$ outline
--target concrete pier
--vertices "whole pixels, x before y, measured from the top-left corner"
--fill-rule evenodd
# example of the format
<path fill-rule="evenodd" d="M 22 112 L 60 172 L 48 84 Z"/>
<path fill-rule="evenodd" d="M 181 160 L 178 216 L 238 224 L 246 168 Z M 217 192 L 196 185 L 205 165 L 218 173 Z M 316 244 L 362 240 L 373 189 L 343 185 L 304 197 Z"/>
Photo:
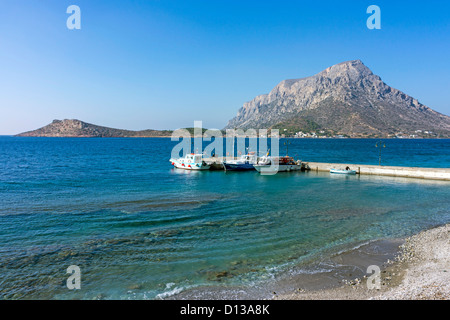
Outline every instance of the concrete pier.
<path fill-rule="evenodd" d="M 329 172 L 331 168 L 338 169 L 344 169 L 348 166 L 352 170 L 356 170 L 357 174 L 374 175 L 387 176 L 402 177 L 437 180 L 445 180 L 450 181 L 450 168 L 431 168 L 411 167 L 389 166 L 366 165 L 341 163 L 329 163 L 309 162 L 303 161 L 307 170 L 318 171 L 325 171 Z"/>
<path fill-rule="evenodd" d="M 352 170 L 356 170 L 357 174 L 374 175 L 413 178 L 450 181 L 450 168 L 432 168 L 412 167 L 390 166 L 366 165 L 361 164 L 339 163 L 330 163 L 314 162 L 302 161 L 305 170 L 329 172 L 331 168 L 338 169 L 344 169 L 348 166 Z M 211 170 L 224 170 L 223 161 L 228 160 L 237 159 L 232 157 L 213 157 L 209 158 L 205 158 L 204 161 L 211 165 Z"/>
<path fill-rule="evenodd" d="M 450 181 L 450 168 L 430 168 L 412 167 L 390 166 L 365 165 L 361 164 L 337 163 L 332 163 L 312 162 L 302 161 L 305 170 L 329 172 L 331 168 L 338 169 L 344 169 L 348 166 L 351 170 L 355 170 L 358 174 L 402 177 L 423 179 L 442 180 Z M 211 170 L 223 170 L 223 160 L 230 160 L 236 158 L 228 157 L 213 157 L 209 158 L 205 158 L 204 161 L 211 165 Z"/>

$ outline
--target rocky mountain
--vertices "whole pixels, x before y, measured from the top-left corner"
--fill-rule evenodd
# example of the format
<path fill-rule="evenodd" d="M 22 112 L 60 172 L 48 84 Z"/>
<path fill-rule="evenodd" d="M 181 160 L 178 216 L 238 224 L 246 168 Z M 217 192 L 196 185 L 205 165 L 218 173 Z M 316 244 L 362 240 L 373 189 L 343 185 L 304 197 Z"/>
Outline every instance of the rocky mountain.
<path fill-rule="evenodd" d="M 157 137 L 170 136 L 173 131 L 165 130 L 148 130 L 136 131 L 117 129 L 95 125 L 74 119 L 67 119 L 63 120 L 55 120 L 50 124 L 36 130 L 19 134 L 16 136 L 37 137 Z"/>
<path fill-rule="evenodd" d="M 439 113 L 422 104 L 417 100 L 400 91 L 389 86 L 384 82 L 359 60 L 353 60 L 334 65 L 311 77 L 281 81 L 269 94 L 263 94 L 244 104 L 238 112 L 236 117 L 229 121 L 225 128 L 240 128 L 244 129 L 253 128 L 276 128 L 291 133 L 301 131 L 319 131 L 323 133 L 341 134 L 353 137 L 364 137 L 393 136 L 402 134 L 422 136 L 424 132 L 437 137 L 450 137 L 450 117 Z"/>

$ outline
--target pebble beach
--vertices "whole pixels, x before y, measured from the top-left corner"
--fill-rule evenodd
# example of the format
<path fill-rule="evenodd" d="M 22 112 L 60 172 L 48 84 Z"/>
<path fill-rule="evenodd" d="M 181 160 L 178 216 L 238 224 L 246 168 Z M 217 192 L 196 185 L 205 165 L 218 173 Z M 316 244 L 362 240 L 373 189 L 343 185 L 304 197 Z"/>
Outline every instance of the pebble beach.
<path fill-rule="evenodd" d="M 366 277 L 349 281 L 337 288 L 313 291 L 302 291 L 273 297 L 274 299 L 289 300 L 446 300 L 450 299 L 450 224 L 437 227 L 406 238 L 400 249 L 399 255 L 392 261 L 388 261 L 381 271 L 381 287 L 377 289 L 368 289 Z"/>

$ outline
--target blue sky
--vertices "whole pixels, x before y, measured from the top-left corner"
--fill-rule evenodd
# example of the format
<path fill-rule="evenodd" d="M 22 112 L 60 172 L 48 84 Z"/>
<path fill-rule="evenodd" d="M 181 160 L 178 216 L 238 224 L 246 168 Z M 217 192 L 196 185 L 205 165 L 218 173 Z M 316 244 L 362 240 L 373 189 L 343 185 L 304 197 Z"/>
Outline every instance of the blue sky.
<path fill-rule="evenodd" d="M 43 126 L 55 119 L 75 118 L 100 125 L 126 129 L 174 129 L 193 125 L 194 120 L 202 120 L 204 127 L 223 128 L 243 104 L 260 94 L 267 93 L 282 80 L 313 75 L 334 64 L 347 60 L 360 59 L 389 85 L 401 90 L 439 112 L 450 115 L 450 2 L 446 1 L 306 1 L 189 1 L 160 1 L 1 0 L 0 8 L 0 134 L 14 134 Z M 66 8 L 73 3 L 81 8 L 81 30 L 68 30 Z M 373 3 L 381 8 L 381 30 L 368 30 L 366 8 Z"/>

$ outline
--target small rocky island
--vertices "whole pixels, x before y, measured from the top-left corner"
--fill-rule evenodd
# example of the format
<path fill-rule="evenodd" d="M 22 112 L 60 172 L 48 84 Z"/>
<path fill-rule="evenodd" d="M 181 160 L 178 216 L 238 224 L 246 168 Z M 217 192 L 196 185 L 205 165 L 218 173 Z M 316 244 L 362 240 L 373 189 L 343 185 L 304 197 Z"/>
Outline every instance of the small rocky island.
<path fill-rule="evenodd" d="M 170 137 L 173 131 L 169 130 L 152 130 L 152 129 L 137 131 L 118 129 L 95 125 L 75 119 L 66 119 L 64 120 L 55 120 L 50 124 L 36 130 L 25 132 L 17 135 L 17 136 L 28 137 Z"/>

